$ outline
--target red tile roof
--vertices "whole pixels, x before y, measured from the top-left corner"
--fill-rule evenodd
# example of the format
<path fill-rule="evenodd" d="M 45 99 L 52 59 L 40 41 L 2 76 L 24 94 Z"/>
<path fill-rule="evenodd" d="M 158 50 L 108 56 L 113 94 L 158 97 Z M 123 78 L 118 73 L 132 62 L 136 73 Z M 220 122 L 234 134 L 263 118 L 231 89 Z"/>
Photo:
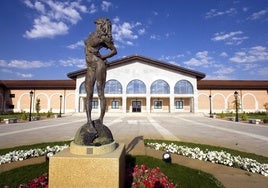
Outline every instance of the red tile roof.
<path fill-rule="evenodd" d="M 230 89 L 234 90 L 245 89 L 264 90 L 268 90 L 268 80 L 199 80 L 197 83 L 197 88 L 200 89 Z"/>
<path fill-rule="evenodd" d="M 0 87 L 2 87 L 10 89 L 75 89 L 76 85 L 76 82 L 73 80 L 0 80 Z"/>

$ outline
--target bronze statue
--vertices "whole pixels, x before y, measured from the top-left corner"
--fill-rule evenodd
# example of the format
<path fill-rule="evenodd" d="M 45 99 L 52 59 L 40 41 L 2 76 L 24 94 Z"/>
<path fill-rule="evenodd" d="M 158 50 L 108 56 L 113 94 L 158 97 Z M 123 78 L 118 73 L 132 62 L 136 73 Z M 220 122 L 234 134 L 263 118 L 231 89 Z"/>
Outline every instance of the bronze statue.
<path fill-rule="evenodd" d="M 96 25 L 96 31 L 90 34 L 88 38 L 84 41 L 85 45 L 85 50 L 87 70 L 85 80 L 86 94 L 87 92 L 86 101 L 86 106 L 87 122 L 89 130 L 95 133 L 97 133 L 96 129 L 94 128 L 91 116 L 92 106 L 92 102 L 94 87 L 95 82 L 97 89 L 98 93 L 98 96 L 100 100 L 100 106 L 101 110 L 99 118 L 101 124 L 103 120 L 105 114 L 106 106 L 106 100 L 104 94 L 105 85 L 106 81 L 106 65 L 107 61 L 106 59 L 111 57 L 117 54 L 117 51 L 114 45 L 112 35 L 112 26 L 110 20 L 106 18 L 99 18 L 94 21 Z M 101 48 L 105 48 L 111 51 L 107 54 L 103 55 L 99 52 Z"/>

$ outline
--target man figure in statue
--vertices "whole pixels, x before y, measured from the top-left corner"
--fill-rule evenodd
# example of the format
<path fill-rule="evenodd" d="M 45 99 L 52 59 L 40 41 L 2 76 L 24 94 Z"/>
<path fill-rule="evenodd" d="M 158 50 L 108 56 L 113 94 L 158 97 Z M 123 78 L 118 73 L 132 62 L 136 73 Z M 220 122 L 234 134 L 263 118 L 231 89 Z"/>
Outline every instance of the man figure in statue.
<path fill-rule="evenodd" d="M 110 20 L 106 18 L 99 18 L 95 20 L 96 27 L 96 31 L 90 34 L 88 38 L 84 41 L 85 45 L 85 50 L 87 70 L 85 80 L 86 94 L 87 92 L 86 101 L 86 105 L 87 123 L 89 126 L 89 130 L 94 133 L 98 133 L 97 132 L 93 125 L 91 116 L 92 106 L 92 101 L 94 89 L 94 85 L 96 82 L 96 85 L 100 102 L 100 106 L 101 110 L 99 118 L 102 124 L 105 113 L 106 107 L 106 102 L 104 94 L 105 85 L 106 81 L 106 65 L 107 61 L 106 59 L 111 57 L 117 54 L 117 51 L 114 45 L 112 35 L 112 26 Z M 107 54 L 103 55 L 99 52 L 101 48 L 105 48 L 111 51 Z"/>

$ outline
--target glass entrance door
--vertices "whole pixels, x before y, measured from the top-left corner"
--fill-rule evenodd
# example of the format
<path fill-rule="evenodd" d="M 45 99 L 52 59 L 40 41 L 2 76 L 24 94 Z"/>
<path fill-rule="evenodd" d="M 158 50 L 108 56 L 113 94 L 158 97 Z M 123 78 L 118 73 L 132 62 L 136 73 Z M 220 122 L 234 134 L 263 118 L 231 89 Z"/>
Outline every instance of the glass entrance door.
<path fill-rule="evenodd" d="M 132 112 L 141 112 L 141 101 L 132 101 Z"/>

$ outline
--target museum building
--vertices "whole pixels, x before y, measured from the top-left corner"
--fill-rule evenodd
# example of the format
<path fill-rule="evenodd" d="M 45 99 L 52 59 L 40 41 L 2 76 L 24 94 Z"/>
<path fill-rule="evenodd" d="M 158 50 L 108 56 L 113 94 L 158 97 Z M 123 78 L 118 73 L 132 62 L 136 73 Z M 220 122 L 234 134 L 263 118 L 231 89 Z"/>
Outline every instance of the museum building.
<path fill-rule="evenodd" d="M 180 113 L 195 113 L 200 112 L 204 113 L 225 112 L 234 111 L 234 103 L 235 99 L 234 92 L 237 91 L 237 96 L 240 111 L 250 112 L 265 111 L 265 104 L 268 103 L 268 80 L 204 80 L 205 74 L 203 73 L 139 55 L 130 56 L 115 60 L 107 64 L 107 77 L 106 81 L 105 92 L 107 107 L 106 112 L 132 113 L 136 112 L 147 113 L 161 112 Z M 66 74 L 71 79 L 65 80 L 4 80 L 0 81 L 0 111 L 8 111 L 12 110 L 16 112 L 27 111 L 31 109 L 34 113 L 36 99 L 40 99 L 41 112 L 53 111 L 54 113 L 85 112 L 85 99 L 86 95 L 85 88 L 85 80 L 86 68 Z M 97 92 L 95 87 L 92 105 L 94 112 L 99 112 L 100 108 Z"/>

